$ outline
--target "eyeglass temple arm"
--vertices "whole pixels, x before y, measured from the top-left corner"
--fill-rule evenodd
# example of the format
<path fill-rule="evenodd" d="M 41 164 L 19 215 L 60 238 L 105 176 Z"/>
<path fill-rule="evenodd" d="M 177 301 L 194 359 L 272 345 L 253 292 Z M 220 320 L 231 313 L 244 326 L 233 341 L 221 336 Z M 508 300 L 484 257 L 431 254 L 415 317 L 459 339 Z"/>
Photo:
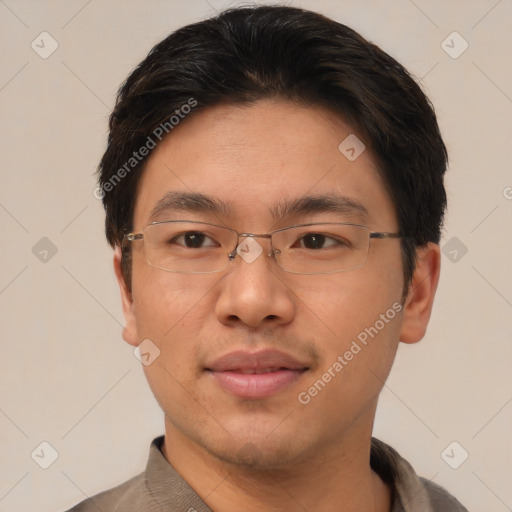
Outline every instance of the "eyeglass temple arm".
<path fill-rule="evenodd" d="M 144 237 L 143 233 L 126 233 L 128 234 L 124 234 L 124 235 L 121 242 L 121 247 L 122 249 L 126 248 L 129 244 L 127 243 L 136 240 L 140 240 L 144 238 Z"/>
<path fill-rule="evenodd" d="M 145 236 L 141 233 L 136 234 L 132 233 L 127 233 L 129 234 L 125 234 L 124 237 L 126 240 L 131 241 L 143 239 L 143 236 Z"/>

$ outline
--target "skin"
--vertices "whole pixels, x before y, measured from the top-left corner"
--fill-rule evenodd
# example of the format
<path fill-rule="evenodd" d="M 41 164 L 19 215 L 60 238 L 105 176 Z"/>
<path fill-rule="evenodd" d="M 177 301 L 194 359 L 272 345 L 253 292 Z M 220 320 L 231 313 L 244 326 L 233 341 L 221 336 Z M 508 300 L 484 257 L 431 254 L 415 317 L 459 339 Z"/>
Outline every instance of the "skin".
<path fill-rule="evenodd" d="M 298 510 L 333 511 L 343 502 L 343 511 L 390 511 L 390 491 L 369 466 L 370 441 L 378 397 L 392 365 L 399 342 L 414 343 L 424 337 L 439 276 L 439 247 L 432 243 L 418 250 L 418 264 L 403 309 L 305 406 L 296 397 L 311 386 L 348 349 L 355 337 L 401 299 L 404 284 L 399 240 L 372 240 L 368 259 L 362 268 L 336 274 L 308 276 L 285 273 L 264 253 L 249 265 L 238 256 L 225 272 L 198 275 L 170 273 L 146 264 L 142 242 L 133 242 L 132 294 L 128 290 L 120 269 L 120 248 L 115 248 L 114 265 L 120 287 L 126 324 L 122 337 L 134 347 L 147 337 L 161 349 L 160 357 L 143 369 L 153 392 L 165 414 L 165 440 L 162 453 L 214 511 L 293 511 Z M 189 116 L 151 154 L 139 186 L 134 215 L 134 232 L 142 231 L 155 204 L 169 191 L 197 192 L 223 200 L 231 210 L 213 215 L 201 212 L 167 212 L 160 220 L 176 218 L 199 220 L 229 226 L 241 232 L 263 233 L 297 223 L 339 221 L 339 216 L 330 213 L 275 219 L 269 210 L 280 202 L 310 194 L 340 194 L 360 201 L 370 213 L 363 223 L 373 231 L 398 231 L 394 209 L 368 148 L 352 163 L 337 148 L 353 130 L 338 116 L 328 110 L 297 105 L 283 100 L 261 100 L 248 106 L 220 105 Z M 273 396 L 258 400 L 243 400 L 223 391 L 203 368 L 214 359 L 233 350 L 253 350 L 276 347 L 311 366 L 295 384 Z M 348 221 L 363 222 L 357 215 L 349 215 Z M 268 250 L 268 240 L 258 239 L 263 248 Z"/>

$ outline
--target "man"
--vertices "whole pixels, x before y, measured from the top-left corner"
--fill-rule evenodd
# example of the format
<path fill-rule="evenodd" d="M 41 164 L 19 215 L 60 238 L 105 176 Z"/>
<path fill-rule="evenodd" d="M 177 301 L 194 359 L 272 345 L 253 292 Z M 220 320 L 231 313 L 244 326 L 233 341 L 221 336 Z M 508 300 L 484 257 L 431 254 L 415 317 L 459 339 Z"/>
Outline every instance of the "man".
<path fill-rule="evenodd" d="M 153 441 L 146 472 L 77 506 L 72 511 L 292 511 L 397 512 L 466 511 L 446 490 L 418 477 L 410 465 L 391 448 L 371 437 L 378 397 L 391 368 L 399 342 L 416 343 L 425 334 L 438 281 L 440 261 L 439 238 L 446 201 L 443 178 L 448 158 L 431 104 L 404 68 L 388 55 L 345 26 L 312 12 L 286 7 L 259 7 L 228 10 L 215 18 L 180 29 L 156 46 L 122 86 L 110 123 L 109 145 L 101 161 L 98 194 L 104 199 L 107 238 L 114 248 L 114 267 L 120 286 L 125 319 L 124 340 L 138 348 L 148 382 L 165 415 L 165 435 Z"/>

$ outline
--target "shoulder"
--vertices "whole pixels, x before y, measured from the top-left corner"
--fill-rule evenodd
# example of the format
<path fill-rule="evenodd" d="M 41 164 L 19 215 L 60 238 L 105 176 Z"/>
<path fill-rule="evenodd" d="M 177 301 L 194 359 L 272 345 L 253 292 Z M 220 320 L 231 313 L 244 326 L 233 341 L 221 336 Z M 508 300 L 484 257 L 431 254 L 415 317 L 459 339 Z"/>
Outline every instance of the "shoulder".
<path fill-rule="evenodd" d="M 83 501 L 66 512 L 161 512 L 165 510 L 173 511 L 190 510 L 195 510 L 199 512 L 212 512 L 208 507 L 165 458 L 161 452 L 161 447 L 163 440 L 163 435 L 153 440 L 150 447 L 149 455 L 145 471 L 126 482 Z"/>
<path fill-rule="evenodd" d="M 430 500 L 430 502 L 433 512 L 469 512 L 455 497 L 453 497 L 450 493 L 440 486 L 432 482 L 420 477 L 420 480 L 424 485 Z"/>
<path fill-rule="evenodd" d="M 392 490 L 393 494 L 393 503 L 392 512 L 468 512 L 464 506 L 444 488 L 424 478 L 418 476 L 411 465 L 393 448 L 373 437 L 370 463 L 373 469 Z"/>
<path fill-rule="evenodd" d="M 98 510 L 109 512 L 113 512 L 133 510 L 137 510 L 143 496 L 146 495 L 146 481 L 145 472 L 144 472 L 115 487 L 100 493 L 81 502 L 66 512 L 98 512 Z"/>

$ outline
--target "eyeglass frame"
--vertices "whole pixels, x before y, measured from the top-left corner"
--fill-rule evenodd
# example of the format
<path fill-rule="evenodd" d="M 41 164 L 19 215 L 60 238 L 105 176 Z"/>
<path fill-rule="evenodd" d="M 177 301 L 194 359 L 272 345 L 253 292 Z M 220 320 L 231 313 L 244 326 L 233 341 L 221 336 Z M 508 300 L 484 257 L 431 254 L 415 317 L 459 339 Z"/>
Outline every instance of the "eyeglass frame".
<path fill-rule="evenodd" d="M 372 239 L 401 239 L 406 237 L 400 233 L 371 231 L 367 226 L 361 224 L 345 222 L 319 222 L 293 225 L 277 229 L 270 232 L 261 234 L 253 233 L 241 233 L 232 228 L 224 226 L 201 221 L 179 219 L 175 220 L 155 221 L 148 224 L 138 233 L 129 232 L 123 235 L 122 244 L 121 248 L 124 248 L 124 241 L 132 242 L 140 240 L 144 240 L 144 231 L 148 226 L 170 223 L 184 223 L 199 224 L 228 230 L 237 235 L 237 242 L 234 248 L 227 256 L 229 261 L 233 261 L 236 256 L 238 247 L 240 246 L 240 238 L 264 238 L 270 240 L 271 252 L 266 255 L 270 258 L 273 257 L 279 267 L 285 272 L 300 275 L 326 275 L 354 270 L 363 267 L 367 260 Z M 342 270 L 329 272 L 317 272 L 311 273 L 295 272 L 284 269 L 279 263 L 275 255 L 282 253 L 279 249 L 274 249 L 272 243 L 272 236 L 276 233 L 295 228 L 315 226 L 318 225 L 343 225 L 364 228 L 368 233 L 369 237 L 368 248 L 368 252 L 364 261 L 361 265 Z M 151 263 L 146 256 L 146 261 L 151 266 L 172 273 L 203 274 L 211 274 L 225 270 L 229 265 L 221 269 L 207 272 L 179 271 L 175 271 L 156 266 Z"/>

